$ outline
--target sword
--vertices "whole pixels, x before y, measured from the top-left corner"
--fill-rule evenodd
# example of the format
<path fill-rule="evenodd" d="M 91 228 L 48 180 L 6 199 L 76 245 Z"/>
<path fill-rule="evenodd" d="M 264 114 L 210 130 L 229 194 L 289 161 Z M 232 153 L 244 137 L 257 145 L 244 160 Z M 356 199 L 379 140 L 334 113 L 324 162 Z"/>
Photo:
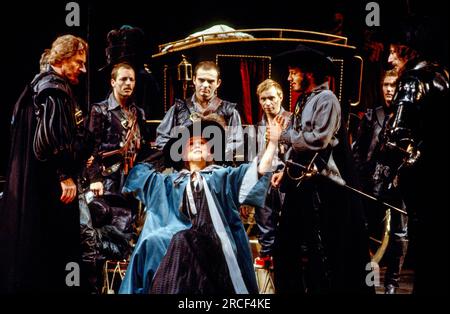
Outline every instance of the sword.
<path fill-rule="evenodd" d="M 342 186 L 353 192 L 377 202 L 383 204 L 383 205 L 392 209 L 405 215 L 408 215 L 407 212 L 397 207 L 383 201 L 373 196 L 359 190 L 345 183 L 345 181 L 340 178 L 336 178 L 336 179 L 330 177 L 319 172 L 315 168 L 307 167 L 301 164 L 288 160 L 286 161 L 286 166 L 292 165 L 306 171 L 307 171 L 311 172 L 309 176 L 316 175 L 320 175 L 327 178 L 332 181 L 338 185 Z"/>

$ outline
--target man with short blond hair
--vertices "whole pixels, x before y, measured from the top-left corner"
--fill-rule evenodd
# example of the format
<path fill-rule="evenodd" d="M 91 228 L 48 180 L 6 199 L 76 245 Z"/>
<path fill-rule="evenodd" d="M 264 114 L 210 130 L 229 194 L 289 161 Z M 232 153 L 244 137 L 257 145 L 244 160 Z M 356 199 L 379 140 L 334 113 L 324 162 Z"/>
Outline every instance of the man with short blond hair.
<path fill-rule="evenodd" d="M 278 217 L 284 198 L 284 194 L 278 189 L 271 187 L 267 193 L 265 205 L 255 209 L 255 218 L 259 231 L 258 236 L 258 240 L 261 246 L 259 256 L 255 260 L 255 267 L 270 267 L 271 265 L 273 244 L 275 239 L 276 226 L 278 221 Z M 282 107 L 283 95 L 282 88 L 279 83 L 271 79 L 266 79 L 257 86 L 257 93 L 259 101 L 264 113 L 258 125 L 258 151 L 261 156 L 265 151 L 267 143 L 266 134 L 267 126 L 271 126 L 275 124 L 275 116 L 282 116 L 285 121 L 289 121 L 291 114 Z M 272 168 L 272 172 L 279 172 L 284 168 L 285 155 L 287 148 L 285 145 L 278 144 L 276 154 L 273 159 Z"/>

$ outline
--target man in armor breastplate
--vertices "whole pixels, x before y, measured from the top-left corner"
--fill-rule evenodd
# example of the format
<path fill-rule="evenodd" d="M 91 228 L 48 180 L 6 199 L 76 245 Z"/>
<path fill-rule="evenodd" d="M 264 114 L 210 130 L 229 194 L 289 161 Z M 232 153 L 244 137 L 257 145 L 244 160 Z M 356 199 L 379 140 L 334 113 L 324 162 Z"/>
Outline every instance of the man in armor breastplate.
<path fill-rule="evenodd" d="M 431 53 L 439 51 L 430 41 L 431 32 L 427 32 L 428 28 L 423 23 L 419 25 L 406 25 L 401 37 L 391 43 L 389 61 L 393 67 L 398 66 L 400 73 L 397 91 L 393 100 L 394 117 L 388 122 L 383 149 L 386 159 L 396 162 L 395 170 L 391 177 L 391 184 L 399 186 L 410 217 L 410 245 L 415 254 L 411 257 L 415 267 L 415 276 L 414 293 L 423 294 L 448 292 L 448 268 L 445 264 L 448 251 L 448 211 L 446 206 L 448 189 L 448 184 L 436 184 L 436 176 L 448 176 L 448 167 L 441 163 L 445 158 L 442 152 L 446 134 L 448 134 L 448 109 L 449 75 L 448 70 L 431 60 Z M 398 64 L 398 59 L 404 59 L 403 63 Z"/>

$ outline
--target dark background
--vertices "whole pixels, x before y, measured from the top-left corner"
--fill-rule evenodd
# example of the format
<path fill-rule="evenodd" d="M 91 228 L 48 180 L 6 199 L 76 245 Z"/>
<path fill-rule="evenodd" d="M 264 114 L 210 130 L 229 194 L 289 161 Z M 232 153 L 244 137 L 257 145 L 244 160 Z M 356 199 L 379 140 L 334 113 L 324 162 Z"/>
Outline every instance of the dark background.
<path fill-rule="evenodd" d="M 70 33 L 86 38 L 90 46 L 88 70 L 89 75 L 84 78 L 78 88 L 79 101 L 82 105 L 103 99 L 106 95 L 108 82 L 103 74 L 97 70 L 105 63 L 106 34 L 112 29 L 116 29 L 125 24 L 140 27 L 145 33 L 147 45 L 146 52 L 151 65 L 151 55 L 157 52 L 157 45 L 183 38 L 194 32 L 203 30 L 217 24 L 225 24 L 237 29 L 248 28 L 284 28 L 326 31 L 333 28 L 332 16 L 336 10 L 345 13 L 344 34 L 349 37 L 349 44 L 363 50 L 364 32 L 369 30 L 377 40 L 383 40 L 398 19 L 411 14 L 428 15 L 442 25 L 437 39 L 443 46 L 441 54 L 446 57 L 444 63 L 448 64 L 448 22 L 442 22 L 447 12 L 438 1 L 415 1 L 411 0 L 377 1 L 381 9 L 381 26 L 368 28 L 365 24 L 366 11 L 365 6 L 369 1 L 298 1 L 291 0 L 273 1 L 267 4 L 262 1 L 157 1 L 141 1 L 128 0 L 119 2 L 115 1 L 102 2 L 84 1 L 76 1 L 81 7 L 81 27 L 68 27 L 65 23 L 67 12 L 64 8 L 69 1 L 38 1 L 31 3 L 12 1 L 2 10 L 4 19 L 0 22 L 2 31 L 2 73 L 1 77 L 2 99 L 0 106 L 0 142 L 2 146 L 0 158 L 0 176 L 5 174 L 9 145 L 9 124 L 12 108 L 24 85 L 31 80 L 39 70 L 38 62 L 44 49 L 49 48 L 53 40 L 59 35 Z M 147 117 L 151 119 L 157 119 L 162 117 Z"/>

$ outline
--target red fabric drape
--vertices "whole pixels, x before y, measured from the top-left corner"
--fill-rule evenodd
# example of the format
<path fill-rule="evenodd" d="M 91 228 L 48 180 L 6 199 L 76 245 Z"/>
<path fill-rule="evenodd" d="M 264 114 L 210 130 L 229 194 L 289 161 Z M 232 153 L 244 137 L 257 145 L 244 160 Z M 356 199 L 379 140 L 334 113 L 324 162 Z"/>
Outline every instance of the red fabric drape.
<path fill-rule="evenodd" d="M 295 108 L 295 106 L 300 95 L 300 93 L 295 91 L 291 90 L 291 95 L 290 100 L 291 98 L 290 107 L 290 111 L 293 112 L 294 112 Z"/>
<path fill-rule="evenodd" d="M 262 59 L 240 58 L 240 69 L 242 88 L 242 101 L 241 99 L 242 107 L 242 119 L 244 124 L 256 124 L 261 118 L 262 114 L 262 110 L 256 93 L 256 89 L 259 83 L 268 78 L 268 64 L 266 60 Z"/>
<path fill-rule="evenodd" d="M 336 94 L 336 82 L 334 77 L 332 76 L 328 76 L 328 81 L 329 87 L 331 91 Z"/>
<path fill-rule="evenodd" d="M 242 58 L 241 57 L 240 64 L 240 71 L 242 82 L 242 102 L 243 114 L 242 119 L 244 124 L 253 124 L 252 109 L 252 100 L 251 80 L 250 73 L 251 69 L 249 69 L 250 66 L 248 61 Z"/>

